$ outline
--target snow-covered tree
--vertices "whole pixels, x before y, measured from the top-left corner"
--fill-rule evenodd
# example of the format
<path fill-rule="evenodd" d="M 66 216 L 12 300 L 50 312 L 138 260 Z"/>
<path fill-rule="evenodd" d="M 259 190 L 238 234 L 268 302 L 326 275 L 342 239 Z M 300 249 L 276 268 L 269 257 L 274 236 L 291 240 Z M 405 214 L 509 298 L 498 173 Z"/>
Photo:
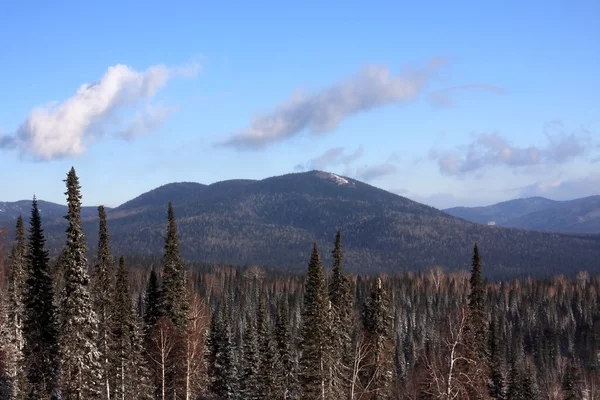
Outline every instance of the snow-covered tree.
<path fill-rule="evenodd" d="M 81 222 L 81 198 L 79 180 L 74 169 L 72 167 L 66 177 L 68 212 L 66 217 L 68 221 L 67 238 L 62 268 L 64 272 L 64 286 L 60 298 L 60 341 L 62 356 L 61 373 L 62 371 L 63 399 L 91 399 L 99 396 L 103 379 L 101 364 L 101 355 L 97 347 L 98 335 L 98 322 L 89 288 L 90 283 L 86 255 L 86 244 Z"/>

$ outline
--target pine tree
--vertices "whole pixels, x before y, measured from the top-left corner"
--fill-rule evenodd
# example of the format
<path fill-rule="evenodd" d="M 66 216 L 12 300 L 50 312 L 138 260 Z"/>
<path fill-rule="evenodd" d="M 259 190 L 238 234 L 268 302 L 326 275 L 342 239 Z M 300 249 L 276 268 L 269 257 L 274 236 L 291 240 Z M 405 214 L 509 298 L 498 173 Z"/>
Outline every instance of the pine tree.
<path fill-rule="evenodd" d="M 388 399 L 391 393 L 393 376 L 393 345 L 390 337 L 392 320 L 389 309 L 389 300 L 380 277 L 377 280 L 376 285 L 370 297 L 364 305 L 362 313 L 363 328 L 368 345 L 368 352 L 366 356 L 366 365 L 367 367 L 362 375 L 363 388 L 366 388 L 366 398 L 374 400 Z"/>
<path fill-rule="evenodd" d="M 188 300 L 184 267 L 179 250 L 179 241 L 174 212 L 171 202 L 169 202 L 168 209 L 168 218 L 167 235 L 165 239 L 165 246 L 162 260 L 163 270 L 163 282 L 161 296 L 161 310 L 164 316 L 170 320 L 176 327 L 179 339 L 169 360 L 171 366 L 170 373 L 167 378 L 168 385 L 173 392 L 175 397 L 178 393 L 181 396 L 184 391 L 184 383 L 180 378 L 184 376 L 183 372 L 178 370 L 186 364 L 185 337 L 187 324 L 188 310 Z"/>
<path fill-rule="evenodd" d="M 326 284 L 321 261 L 317 247 L 315 242 L 309 264 L 305 287 L 304 304 L 302 312 L 301 333 L 300 381 L 301 391 L 301 398 L 312 399 L 329 399 L 327 391 L 330 375 L 327 369 L 330 343 L 329 344 L 328 297 Z"/>
<path fill-rule="evenodd" d="M 144 329 L 147 334 L 153 326 L 154 326 L 162 315 L 161 306 L 161 290 L 156 272 L 153 267 L 151 271 L 145 293 Z"/>
<path fill-rule="evenodd" d="M 4 338 L 3 342 L 2 351 L 6 360 L 5 365 L 7 376 L 12 383 L 10 393 L 11 398 L 20 398 L 26 390 L 23 363 L 23 324 L 25 308 L 24 304 L 26 292 L 27 266 L 25 234 L 23 220 L 19 215 L 16 225 L 16 242 L 12 247 L 9 259 L 9 268 L 8 285 L 6 295 L 4 318 L 1 329 L 0 335 Z"/>
<path fill-rule="evenodd" d="M 468 297 L 469 303 L 469 317 L 467 327 L 469 334 L 469 342 L 475 351 L 478 358 L 482 362 L 486 357 L 486 335 L 487 331 L 486 310 L 486 299 L 485 286 L 482 273 L 482 263 L 477 244 L 475 244 L 472 262 L 472 270 L 470 280 L 470 292 Z"/>
<path fill-rule="evenodd" d="M 352 335 L 353 323 L 352 318 L 354 297 L 352 290 L 352 284 L 349 278 L 343 274 L 342 265 L 342 256 L 341 233 L 339 230 L 336 235 L 334 248 L 332 252 L 333 259 L 332 278 L 329 288 L 329 298 L 332 308 L 332 313 L 330 339 L 332 344 L 332 367 L 333 375 L 331 384 L 332 384 L 333 395 L 337 398 L 347 398 L 349 394 L 349 383 L 351 380 L 352 366 Z"/>
<path fill-rule="evenodd" d="M 495 320 L 493 317 L 490 323 L 488 343 L 489 351 L 489 369 L 490 373 L 489 378 L 489 395 L 496 400 L 505 400 L 504 378 L 502 371 L 502 358 L 496 332 Z"/>
<path fill-rule="evenodd" d="M 151 393 L 146 361 L 143 356 L 142 337 L 140 330 L 140 324 L 134 310 L 127 268 L 124 257 L 120 256 L 114 291 L 114 311 L 112 336 L 114 339 L 111 343 L 111 353 L 113 357 L 111 365 L 115 373 L 114 397 L 118 400 L 123 400 L 136 398 L 140 399 L 149 397 Z"/>
<path fill-rule="evenodd" d="M 58 340 L 57 312 L 54 303 L 53 283 L 50 272 L 48 252 L 45 248 L 45 239 L 42 227 L 41 217 L 36 198 L 33 198 L 28 241 L 27 264 L 27 275 L 24 304 L 25 308 L 24 312 L 23 331 L 24 343 L 23 347 L 24 365 L 28 385 L 27 392 L 27 399 L 40 399 L 57 398 L 60 394 L 60 376 L 59 372 L 60 356 L 60 350 Z"/>
<path fill-rule="evenodd" d="M 240 397 L 243 399 L 254 400 L 258 400 L 262 398 L 258 386 L 259 364 L 260 360 L 259 355 L 257 334 L 255 328 L 249 320 L 243 339 L 243 358 L 242 369 L 240 377 Z"/>
<path fill-rule="evenodd" d="M 114 263 L 110 248 L 110 242 L 104 206 L 98 206 L 99 226 L 99 236 L 97 260 L 92 279 L 92 291 L 94 299 L 94 308 L 98 317 L 98 343 L 97 345 L 102 357 L 101 362 L 104 381 L 102 386 L 102 398 L 109 400 L 111 392 L 111 383 L 114 383 L 115 377 L 110 368 L 110 350 L 112 343 L 111 320 L 113 311 L 111 307 L 113 299 L 114 277 L 113 265 Z"/>
<path fill-rule="evenodd" d="M 279 398 L 292 398 L 287 394 L 296 393 L 298 384 L 296 373 L 297 365 L 293 357 L 291 346 L 292 340 L 290 334 L 289 321 L 287 309 L 284 302 L 280 301 L 278 306 L 274 333 L 278 359 L 277 363 L 278 367 L 275 372 L 276 385 L 275 385 Z"/>
<path fill-rule="evenodd" d="M 237 378 L 237 369 L 235 365 L 229 320 L 226 307 L 223 305 L 220 310 L 215 310 L 212 316 L 211 323 L 208 346 L 208 359 L 210 378 L 209 386 L 211 393 L 221 399 L 228 400 L 236 399 L 238 385 Z"/>
<path fill-rule="evenodd" d="M 170 319 L 177 328 L 184 329 L 187 321 L 187 301 L 184 266 L 180 256 L 179 247 L 179 241 L 173 207 L 169 201 L 168 210 L 168 223 L 164 254 L 162 260 L 164 274 L 162 292 L 162 308 L 164 315 Z"/>
<path fill-rule="evenodd" d="M 277 360 L 276 353 L 276 349 L 271 330 L 267 320 L 267 316 L 263 297 L 260 298 L 257 316 L 257 332 L 259 348 L 259 374 L 258 387 L 263 399 L 267 400 L 280 398 L 276 393 L 275 369 Z"/>
<path fill-rule="evenodd" d="M 64 272 L 65 286 L 61 294 L 60 340 L 62 355 L 62 373 L 63 393 L 64 399 L 90 399 L 98 397 L 103 379 L 101 372 L 100 355 L 97 345 L 97 334 L 98 322 L 89 290 L 89 279 L 87 270 L 86 245 L 81 223 L 81 198 L 79 181 L 74 168 L 70 169 L 66 179 L 68 211 L 66 218 L 68 222 L 66 248 L 65 246 Z"/>

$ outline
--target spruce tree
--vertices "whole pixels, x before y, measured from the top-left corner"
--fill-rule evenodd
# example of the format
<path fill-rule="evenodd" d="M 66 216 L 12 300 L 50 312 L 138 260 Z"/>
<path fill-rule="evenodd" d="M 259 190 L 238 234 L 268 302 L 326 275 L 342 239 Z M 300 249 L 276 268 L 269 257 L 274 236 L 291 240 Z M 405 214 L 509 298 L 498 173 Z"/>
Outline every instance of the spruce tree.
<path fill-rule="evenodd" d="M 332 345 L 331 356 L 333 365 L 332 366 L 334 372 L 331 384 L 334 396 L 338 398 L 347 398 L 352 369 L 352 335 L 353 323 L 352 318 L 354 297 L 352 290 L 352 284 L 349 278 L 343 273 L 342 266 L 342 252 L 341 233 L 339 230 L 336 235 L 334 249 L 332 250 L 333 264 L 331 281 L 329 287 L 329 299 L 331 303 L 332 314 L 330 338 Z"/>
<path fill-rule="evenodd" d="M 161 307 L 161 289 L 159 283 L 157 274 L 154 268 L 151 269 L 145 293 L 144 330 L 145 328 L 146 335 L 162 316 Z"/>
<path fill-rule="evenodd" d="M 60 350 L 58 340 L 57 311 L 54 304 L 54 298 L 53 283 L 51 278 L 48 253 L 45 247 L 46 240 L 43 232 L 41 218 L 36 198 L 33 198 L 28 241 L 27 262 L 27 275 L 25 293 L 23 330 L 24 344 L 23 349 L 25 374 L 27 378 L 27 398 L 35 400 L 40 399 L 57 398 L 60 394 Z"/>
<path fill-rule="evenodd" d="M 102 393 L 102 398 L 109 400 L 111 392 L 111 383 L 114 383 L 115 378 L 110 368 L 110 360 L 111 356 L 110 351 L 112 343 L 112 334 L 111 330 L 113 309 L 112 308 L 114 282 L 113 259 L 110 248 L 110 242 L 104 206 L 98 206 L 99 226 L 99 236 L 97 260 L 92 279 L 92 292 L 94 299 L 94 306 L 98 319 L 98 343 L 97 345 L 102 357 L 101 361 L 103 378 Z"/>
<path fill-rule="evenodd" d="M 329 340 L 328 297 L 326 284 L 319 252 L 315 242 L 310 261 L 308 265 L 308 272 L 305 285 L 304 305 L 302 310 L 301 331 L 301 353 L 299 371 L 301 394 L 301 398 L 312 399 L 328 399 L 327 387 L 329 387 L 330 375 L 327 369 L 330 346 Z"/>
<path fill-rule="evenodd" d="M 579 372 L 575 363 L 571 359 L 568 364 L 562 381 L 563 397 L 564 400 L 577 400 L 581 398 L 580 381 L 580 377 Z"/>
<path fill-rule="evenodd" d="M 278 367 L 275 372 L 276 384 L 276 389 L 280 399 L 286 395 L 297 392 L 297 381 L 296 370 L 297 365 L 292 353 L 292 341 L 290 333 L 289 321 L 287 309 L 283 300 L 281 300 L 278 305 L 275 327 L 275 334 L 274 332 L 278 359 L 277 363 Z M 285 398 L 291 398 L 289 395 Z"/>
<path fill-rule="evenodd" d="M 486 310 L 486 299 L 485 286 L 482 273 L 482 263 L 477 244 L 475 244 L 472 260 L 472 270 L 470 280 L 470 292 L 468 296 L 469 304 L 469 316 L 467 328 L 469 333 L 469 343 L 473 348 L 479 360 L 483 361 L 486 357 L 486 335 L 487 331 Z"/>
<path fill-rule="evenodd" d="M 16 240 L 11 250 L 9 261 L 8 285 L 6 294 L 4 318 L 0 334 L 3 338 L 2 352 L 5 358 L 5 365 L 7 376 L 12 383 L 10 393 L 11 398 L 19 398 L 25 394 L 25 381 L 23 365 L 23 319 L 24 321 L 27 270 L 26 249 L 26 244 L 23 220 L 19 215 L 16 225 Z"/>
<path fill-rule="evenodd" d="M 61 294 L 60 340 L 62 355 L 62 370 L 63 396 L 67 399 L 88 399 L 95 398 L 99 395 L 103 378 L 101 371 L 100 356 L 97 345 L 97 334 L 98 322 L 89 289 L 89 281 L 85 239 L 81 223 L 81 197 L 79 181 L 74 168 L 70 169 L 66 179 L 68 212 L 66 218 L 68 222 L 67 235 L 63 267 L 65 284 Z"/>
<path fill-rule="evenodd" d="M 210 379 L 209 386 L 211 393 L 221 399 L 228 400 L 232 400 L 237 398 L 237 390 L 238 386 L 237 377 L 237 369 L 235 364 L 229 319 L 226 307 L 222 305 L 220 310 L 215 310 L 212 316 L 208 344 L 208 359 Z"/>
<path fill-rule="evenodd" d="M 261 297 L 259 304 L 257 315 L 257 332 L 259 347 L 259 374 L 258 387 L 263 399 L 276 399 L 280 398 L 276 392 L 275 368 L 277 359 L 276 354 L 276 349 L 271 330 L 267 319 L 267 315 L 263 298 Z"/>
<path fill-rule="evenodd" d="M 164 254 L 162 259 L 163 271 L 163 281 L 161 301 L 162 301 L 162 310 L 165 316 L 171 320 L 176 327 L 183 330 L 185 328 L 187 320 L 187 301 L 184 266 L 179 251 L 179 241 L 173 207 L 169 201 L 168 210 L 168 218 L 167 235 L 165 239 L 165 243 Z"/>
<path fill-rule="evenodd" d="M 368 345 L 368 350 L 366 363 L 367 367 L 362 374 L 363 388 L 367 388 L 367 398 L 375 400 L 388 399 L 391 393 L 393 374 L 393 344 L 391 340 L 391 328 L 392 320 L 389 308 L 389 301 L 388 296 L 383 286 L 381 278 L 377 278 L 375 288 L 372 290 L 370 298 L 364 303 L 362 314 L 363 328 Z"/>
<path fill-rule="evenodd" d="M 261 394 L 258 388 L 259 363 L 260 362 L 256 330 L 251 321 L 249 321 L 243 339 L 243 358 L 242 369 L 240 377 L 240 396 L 242 399 L 255 400 L 261 399 Z"/>
<path fill-rule="evenodd" d="M 112 337 L 113 337 L 111 352 L 113 356 L 111 366 L 115 373 L 114 397 L 118 400 L 123 400 L 137 398 L 148 398 L 152 392 L 150 387 L 148 367 L 143 356 L 142 338 L 140 325 L 134 309 L 127 267 L 123 256 L 120 256 L 114 291 L 115 296 L 113 308 L 114 312 Z"/>
<path fill-rule="evenodd" d="M 505 398 L 504 377 L 502 373 L 502 357 L 498 341 L 495 323 L 495 319 L 492 318 L 489 329 L 488 348 L 489 346 L 489 369 L 490 373 L 489 378 L 489 394 L 492 399 L 497 400 L 504 400 Z"/>

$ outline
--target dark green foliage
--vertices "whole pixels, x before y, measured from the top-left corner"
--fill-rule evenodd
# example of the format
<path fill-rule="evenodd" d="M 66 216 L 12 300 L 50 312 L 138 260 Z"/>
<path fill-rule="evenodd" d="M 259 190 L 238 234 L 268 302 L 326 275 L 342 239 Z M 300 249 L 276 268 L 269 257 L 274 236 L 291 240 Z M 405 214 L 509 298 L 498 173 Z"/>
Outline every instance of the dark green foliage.
<path fill-rule="evenodd" d="M 242 399 L 255 400 L 261 399 L 261 395 L 258 382 L 259 377 L 260 357 L 257 336 L 255 327 L 251 324 L 249 324 L 245 332 L 243 339 L 243 356 L 242 371 L 240 377 L 240 395 Z"/>
<path fill-rule="evenodd" d="M 99 227 L 99 238 L 97 259 L 92 278 L 92 291 L 94 303 L 94 308 L 98 318 L 98 341 L 97 346 L 101 356 L 102 373 L 104 381 L 102 385 L 102 399 L 110 399 L 111 386 L 115 384 L 115 380 L 114 373 L 111 369 L 110 359 L 112 355 L 110 351 L 113 339 L 111 330 L 113 313 L 119 310 L 113 310 L 113 296 L 120 294 L 114 292 L 114 281 L 115 277 L 113 265 L 114 263 L 110 248 L 110 241 L 106 218 L 106 212 L 103 205 L 98 207 Z"/>
<path fill-rule="evenodd" d="M 259 351 L 259 371 L 258 388 L 262 398 L 267 400 L 274 399 L 272 400 L 280 399 L 284 393 L 278 393 L 277 389 L 276 372 L 278 367 L 278 360 L 276 346 L 268 320 L 265 308 L 264 299 L 260 297 L 257 315 L 257 332 Z"/>
<path fill-rule="evenodd" d="M 68 213 L 66 217 L 68 224 L 63 268 L 65 285 L 61 293 L 60 304 L 60 338 L 62 361 L 61 367 L 62 371 L 63 397 L 68 399 L 73 398 L 93 398 L 99 394 L 103 381 L 102 370 L 100 362 L 101 355 L 97 347 L 98 339 L 97 334 L 98 322 L 90 292 L 85 238 L 81 225 L 81 197 L 79 180 L 73 167 L 66 176 Z"/>
<path fill-rule="evenodd" d="M 370 297 L 363 306 L 362 319 L 363 328 L 368 349 L 365 362 L 366 367 L 360 377 L 363 386 L 367 390 L 366 398 L 374 400 L 387 399 L 391 396 L 393 377 L 393 343 L 390 336 L 392 320 L 389 307 L 389 300 L 381 279 L 377 278 L 376 284 L 371 293 Z"/>
<path fill-rule="evenodd" d="M 331 350 L 334 374 L 332 381 L 332 389 L 337 398 L 347 398 L 351 379 L 353 358 L 352 339 L 352 333 L 354 325 L 353 317 L 354 301 L 354 296 L 352 283 L 348 276 L 343 273 L 342 263 L 343 259 L 342 252 L 341 233 L 339 230 L 336 235 L 334 248 L 332 251 L 333 262 L 332 275 L 329 287 L 329 298 L 332 310 L 331 317 L 331 325 L 330 340 L 332 344 L 332 350 Z"/>
<path fill-rule="evenodd" d="M 500 347 L 497 336 L 495 321 L 493 317 L 490 323 L 488 340 L 489 362 L 489 394 L 493 400 L 505 400 L 505 392 L 502 360 L 503 360 Z"/>
<path fill-rule="evenodd" d="M 145 301 L 144 324 L 145 331 L 147 334 L 150 330 L 157 322 L 162 315 L 161 304 L 161 289 L 158 281 L 158 277 L 154 268 L 152 268 L 149 277 L 145 293 Z"/>
<path fill-rule="evenodd" d="M 280 301 L 278 307 L 276 316 L 275 331 L 274 335 L 275 339 L 278 359 L 277 364 L 280 367 L 275 371 L 276 383 L 276 390 L 280 393 L 298 393 L 297 364 L 293 357 L 292 350 L 292 339 L 290 335 L 290 324 L 287 309 L 284 302 Z"/>
<path fill-rule="evenodd" d="M 27 396 L 31 399 L 46 399 L 50 396 L 59 392 L 59 372 L 60 361 L 57 324 L 57 311 L 54 305 L 54 299 L 53 284 L 50 273 L 48 253 L 45 249 L 45 239 L 42 227 L 41 217 L 35 197 L 33 198 L 28 241 L 27 264 L 28 276 L 26 281 L 24 322 L 23 324 L 24 344 L 23 350 L 25 371 L 28 383 Z"/>
<path fill-rule="evenodd" d="M 141 322 L 134 312 L 129 276 L 124 257 L 120 256 L 114 291 L 115 296 L 113 305 L 114 315 L 112 319 L 112 330 L 111 355 L 110 366 L 115 375 L 113 392 L 116 399 L 141 399 L 148 398 L 151 393 L 148 368 L 143 353 L 141 329 Z"/>
<path fill-rule="evenodd" d="M 209 386 L 211 393 L 221 399 L 227 400 L 236 399 L 238 387 L 237 372 L 234 356 L 234 346 L 231 339 L 231 333 L 229 320 L 226 307 L 222 305 L 221 310 L 215 310 L 212 316 L 208 344 L 208 362 L 210 378 Z"/>
<path fill-rule="evenodd" d="M 302 398 L 312 399 L 320 398 L 322 392 L 329 387 L 330 374 L 327 369 L 330 346 L 329 337 L 328 305 L 329 301 L 322 264 L 317 247 L 315 242 L 309 264 L 305 287 L 304 304 L 302 311 L 301 332 L 301 348 L 300 369 L 299 373 Z M 329 393 L 325 393 L 325 397 L 328 398 Z"/>
<path fill-rule="evenodd" d="M 165 239 L 164 253 L 162 261 L 163 269 L 163 283 L 161 297 L 161 302 L 163 315 L 171 320 L 178 329 L 184 329 L 187 319 L 187 302 L 184 265 L 179 253 L 179 240 L 173 208 L 169 202 L 168 211 L 168 218 L 167 235 Z"/>
<path fill-rule="evenodd" d="M 479 361 L 484 361 L 486 353 L 486 335 L 488 323 L 487 320 L 485 284 L 484 284 L 482 272 L 482 263 L 477 244 L 475 244 L 473 252 L 472 263 L 472 268 L 470 280 L 470 292 L 468 297 L 469 305 L 469 314 L 467 327 L 468 339 L 470 345 L 474 350 Z"/>

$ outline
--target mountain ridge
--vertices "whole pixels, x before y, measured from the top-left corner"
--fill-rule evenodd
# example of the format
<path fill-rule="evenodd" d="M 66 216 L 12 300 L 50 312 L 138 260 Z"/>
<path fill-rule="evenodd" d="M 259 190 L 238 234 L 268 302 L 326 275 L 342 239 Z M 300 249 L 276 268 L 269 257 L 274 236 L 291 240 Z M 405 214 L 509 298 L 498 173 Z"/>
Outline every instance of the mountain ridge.
<path fill-rule="evenodd" d="M 244 265 L 253 264 L 290 269 L 305 269 L 313 242 L 317 243 L 326 262 L 335 233 L 339 228 L 343 233 L 345 264 L 349 271 L 365 273 L 380 272 L 393 273 L 404 270 L 422 270 L 439 265 L 448 270 L 468 268 L 474 242 L 478 242 L 487 265 L 488 277 L 511 277 L 526 274 L 570 274 L 582 269 L 600 273 L 600 267 L 595 260 L 600 259 L 600 236 L 579 237 L 570 235 L 535 232 L 477 224 L 454 217 L 442 211 L 354 179 L 322 171 L 311 171 L 271 177 L 260 180 L 229 180 L 206 185 L 190 182 L 178 182 L 160 186 L 107 211 L 109 228 L 114 254 L 159 256 L 163 251 L 167 203 L 172 200 L 180 234 L 182 256 L 190 260 Z M 41 213 L 50 248 L 57 254 L 64 244 L 64 219 L 47 220 Z M 95 212 L 85 216 L 83 224 L 92 258 L 97 242 L 97 221 L 95 207 L 88 207 Z M 86 183 L 82 181 L 82 192 L 85 196 Z M 0 213 L 0 225 L 5 224 Z"/>

